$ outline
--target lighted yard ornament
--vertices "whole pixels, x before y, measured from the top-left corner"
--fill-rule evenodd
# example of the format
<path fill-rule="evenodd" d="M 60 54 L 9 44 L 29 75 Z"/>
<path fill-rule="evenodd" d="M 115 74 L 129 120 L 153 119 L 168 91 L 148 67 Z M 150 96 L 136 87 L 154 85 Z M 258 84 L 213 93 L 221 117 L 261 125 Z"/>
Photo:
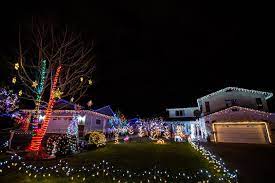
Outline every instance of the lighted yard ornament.
<path fill-rule="evenodd" d="M 114 143 L 117 144 L 121 143 L 119 141 L 119 132 L 120 131 L 116 130 L 114 135 L 115 137 Z"/>
<path fill-rule="evenodd" d="M 164 134 L 163 134 L 165 139 L 170 139 L 171 135 L 170 131 L 169 126 L 164 126 Z"/>
<path fill-rule="evenodd" d="M 53 144 L 53 148 L 51 152 L 50 158 L 55 158 L 56 156 L 55 155 L 57 151 L 57 144 L 55 140 L 52 144 Z"/>
<path fill-rule="evenodd" d="M 138 134 L 139 137 L 141 137 L 145 136 L 144 129 L 143 131 L 143 126 L 141 124 L 138 128 L 139 133 Z"/>
<path fill-rule="evenodd" d="M 152 140 L 156 140 L 160 137 L 161 133 L 160 127 L 158 126 L 156 126 L 152 128 L 150 132 L 150 137 Z"/>
<path fill-rule="evenodd" d="M 126 142 L 129 142 L 129 138 L 130 139 L 128 135 L 123 139 L 125 143 Z"/>
<path fill-rule="evenodd" d="M 135 134 L 134 133 L 134 129 L 133 126 L 128 126 L 127 131 L 128 129 L 128 134 L 131 135 Z"/>
<path fill-rule="evenodd" d="M 176 131 L 174 135 L 174 141 L 177 142 L 182 142 L 183 140 L 184 135 L 183 132 L 183 126 L 179 125 L 176 126 Z"/>

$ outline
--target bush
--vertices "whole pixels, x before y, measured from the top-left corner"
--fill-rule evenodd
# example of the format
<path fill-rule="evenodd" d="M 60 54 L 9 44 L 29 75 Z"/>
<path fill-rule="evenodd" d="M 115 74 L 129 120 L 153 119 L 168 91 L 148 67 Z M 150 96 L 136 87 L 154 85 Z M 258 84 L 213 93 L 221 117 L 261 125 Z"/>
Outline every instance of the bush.
<path fill-rule="evenodd" d="M 105 146 L 106 144 L 106 139 L 105 135 L 102 132 L 94 131 L 89 133 L 89 137 L 88 142 L 90 147 L 97 146 L 95 147 Z"/>
<path fill-rule="evenodd" d="M 54 148 L 54 142 L 56 145 L 56 149 L 55 155 L 57 156 L 61 156 L 68 155 L 74 153 L 78 150 L 78 146 L 76 137 L 75 136 L 71 136 L 64 134 L 62 135 L 53 135 L 48 138 L 46 146 L 46 152 L 50 155 L 51 155 Z"/>

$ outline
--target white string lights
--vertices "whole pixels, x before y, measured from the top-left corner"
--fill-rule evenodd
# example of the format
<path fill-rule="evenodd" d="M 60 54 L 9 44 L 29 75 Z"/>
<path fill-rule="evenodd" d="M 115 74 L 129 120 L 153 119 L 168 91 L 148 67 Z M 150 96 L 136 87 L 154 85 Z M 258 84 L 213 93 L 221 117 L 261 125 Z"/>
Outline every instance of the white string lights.
<path fill-rule="evenodd" d="M 151 168 L 144 171 L 135 171 L 127 169 L 118 168 L 114 166 L 110 163 L 104 160 L 98 163 L 91 163 L 85 166 L 77 167 L 73 167 L 69 165 L 69 163 L 63 160 L 59 160 L 55 165 L 49 166 L 40 166 L 30 163 L 24 162 L 23 158 L 15 154 L 10 159 L 0 163 L 0 175 L 3 174 L 13 173 L 15 171 L 21 174 L 29 176 L 31 178 L 40 180 L 45 179 L 52 177 L 63 177 L 65 182 L 66 181 L 72 180 L 77 181 L 86 181 L 88 182 L 92 180 L 105 180 L 111 182 L 137 182 L 135 181 L 142 182 L 214 182 L 237 182 L 237 173 L 231 173 L 225 168 L 223 163 L 217 160 L 209 159 L 209 162 L 213 162 L 216 166 L 216 170 L 222 170 L 216 174 L 213 174 L 209 171 L 205 169 L 201 169 L 197 171 L 190 171 L 186 172 L 178 171 L 177 172 L 164 169 L 159 169 L 154 166 L 154 168 Z M 203 154 L 209 158 L 214 157 L 207 154 Z M 208 152 L 198 149 L 204 153 Z"/>

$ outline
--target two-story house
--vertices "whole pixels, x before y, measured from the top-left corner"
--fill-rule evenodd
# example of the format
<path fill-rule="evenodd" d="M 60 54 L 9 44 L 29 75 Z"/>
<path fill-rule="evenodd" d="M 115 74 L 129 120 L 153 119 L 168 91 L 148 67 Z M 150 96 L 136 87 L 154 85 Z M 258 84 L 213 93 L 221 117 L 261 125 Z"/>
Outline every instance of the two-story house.
<path fill-rule="evenodd" d="M 273 96 L 273 93 L 254 90 L 250 90 L 236 87 L 228 87 L 197 99 L 198 108 L 201 113 L 200 118 L 191 125 L 191 134 L 193 134 L 193 139 L 206 140 L 210 140 L 213 142 L 245 143 L 255 143 L 266 144 L 272 142 L 271 132 L 270 127 L 275 118 L 273 114 L 268 112 L 267 100 Z"/>

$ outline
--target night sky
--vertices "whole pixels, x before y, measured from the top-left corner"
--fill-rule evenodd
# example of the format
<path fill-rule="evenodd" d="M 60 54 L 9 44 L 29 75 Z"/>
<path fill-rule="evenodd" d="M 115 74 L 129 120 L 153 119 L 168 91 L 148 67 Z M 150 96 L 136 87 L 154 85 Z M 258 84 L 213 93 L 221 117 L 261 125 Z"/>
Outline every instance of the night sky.
<path fill-rule="evenodd" d="M 78 1 L 57 4 L 50 1 L 27 3 L 22 4 L 14 3 L 7 5 L 1 5 L 0 56 L 1 60 L 0 79 L 2 83 L 7 81 L 9 74 L 6 68 L 7 62 L 16 56 L 19 23 L 26 27 L 31 21 L 32 17 L 37 17 L 49 22 L 69 25 L 75 31 L 82 32 L 87 40 L 96 40 L 96 55 L 97 69 L 95 75 L 95 83 L 94 88 L 90 90 L 89 94 L 94 100 L 95 108 L 110 104 L 116 109 L 118 108 L 128 116 L 145 115 L 155 115 L 165 111 L 166 107 L 188 107 L 196 105 L 197 98 L 228 86 L 233 86 L 275 92 L 275 85 L 274 68 L 271 64 L 274 60 L 274 40 L 273 21 L 269 10 L 270 5 L 234 2 L 206 2 L 192 1 L 188 2 L 178 1 L 148 1 L 89 1 L 85 3 Z M 274 105 L 274 99 L 270 103 Z M 271 111 L 275 109 L 271 106 Z"/>

